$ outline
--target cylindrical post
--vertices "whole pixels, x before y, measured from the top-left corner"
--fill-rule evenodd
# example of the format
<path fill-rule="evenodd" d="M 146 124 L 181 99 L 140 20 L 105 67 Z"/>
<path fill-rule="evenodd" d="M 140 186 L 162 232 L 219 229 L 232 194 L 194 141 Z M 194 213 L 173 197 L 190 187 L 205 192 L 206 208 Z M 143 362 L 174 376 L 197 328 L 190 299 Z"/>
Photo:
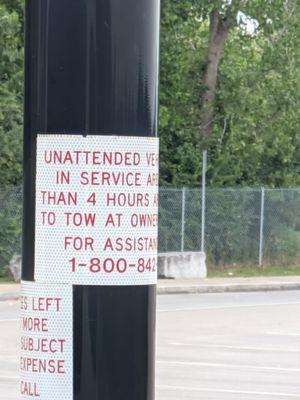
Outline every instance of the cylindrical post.
<path fill-rule="evenodd" d="M 24 137 L 24 194 L 21 339 L 21 398 L 45 400 L 154 400 L 154 349 L 157 252 L 158 148 L 157 132 L 159 0 L 26 0 L 25 122 Z"/>
<path fill-rule="evenodd" d="M 260 230 L 259 249 L 259 266 L 262 267 L 263 267 L 263 246 L 264 228 L 264 216 L 265 198 L 265 189 L 263 188 L 261 188 L 261 202 L 260 221 Z"/>
<path fill-rule="evenodd" d="M 205 252 L 205 226 L 206 206 L 206 180 L 207 160 L 207 151 L 206 149 L 203 153 L 202 170 L 202 202 L 201 223 L 201 252 Z"/>
<path fill-rule="evenodd" d="M 181 252 L 184 252 L 185 244 L 185 213 L 186 195 L 186 189 L 184 186 L 182 189 L 182 207 L 181 224 Z"/>

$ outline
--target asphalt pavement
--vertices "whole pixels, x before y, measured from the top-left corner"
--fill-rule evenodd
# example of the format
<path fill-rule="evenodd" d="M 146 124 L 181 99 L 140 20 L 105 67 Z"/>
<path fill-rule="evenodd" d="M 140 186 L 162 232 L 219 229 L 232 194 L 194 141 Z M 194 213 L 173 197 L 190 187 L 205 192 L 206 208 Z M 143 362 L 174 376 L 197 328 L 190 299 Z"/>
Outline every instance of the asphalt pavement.
<path fill-rule="evenodd" d="M 158 299 L 157 352 L 157 400 L 271 400 L 300 399 L 300 291 L 280 291 L 274 292 L 162 295 Z M 18 303 L 14 301 L 0 302 L 0 400 L 17 400 L 18 364 Z"/>
<path fill-rule="evenodd" d="M 185 295 L 160 296 L 159 301 L 157 375 L 157 391 L 159 400 L 243 400 L 300 399 L 300 317 L 300 291 L 283 292 L 227 294 Z"/>

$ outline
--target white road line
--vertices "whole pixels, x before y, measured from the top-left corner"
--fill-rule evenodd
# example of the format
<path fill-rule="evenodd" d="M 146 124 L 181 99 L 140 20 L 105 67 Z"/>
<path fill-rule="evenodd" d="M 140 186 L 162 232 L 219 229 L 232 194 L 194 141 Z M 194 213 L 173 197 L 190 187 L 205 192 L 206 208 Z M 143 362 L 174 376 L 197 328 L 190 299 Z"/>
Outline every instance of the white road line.
<path fill-rule="evenodd" d="M 19 380 L 19 377 L 13 376 L 6 376 L 0 375 L 0 379 L 7 380 L 12 380 L 16 381 L 14 380 Z"/>
<path fill-rule="evenodd" d="M 284 368 L 278 367 L 258 366 L 242 364 L 236 364 L 214 363 L 199 362 L 181 361 L 175 361 L 161 360 L 156 361 L 160 364 L 174 365 L 183 366 L 192 366 L 207 367 L 220 368 L 247 369 L 254 370 L 263 371 L 261 370 L 270 371 L 274 371 L 282 373 L 283 372 L 295 373 L 299 373 L 300 372 L 300 368 Z"/>
<path fill-rule="evenodd" d="M 286 332 L 288 333 L 280 332 L 266 332 L 267 335 L 282 336 L 299 337 L 300 337 L 300 333 Z"/>
<path fill-rule="evenodd" d="M 8 322 L 16 322 L 20 320 L 18 319 L 0 319 L 0 323 L 3 322 L 3 323 Z"/>
<path fill-rule="evenodd" d="M 255 396 L 259 395 L 266 396 L 280 397 L 282 400 L 282 397 L 290 397 L 300 399 L 300 395 L 298 394 L 289 393 L 267 392 L 249 391 L 237 390 L 223 389 L 201 388 L 189 387 L 179 386 L 159 385 L 158 384 L 157 389 L 170 390 L 178 390 L 200 392 L 222 393 L 232 394 L 251 395 Z"/>
<path fill-rule="evenodd" d="M 179 346 L 186 347 L 196 347 L 217 349 L 240 350 L 250 351 L 261 352 L 259 351 L 266 352 L 290 352 L 294 354 L 300 353 L 300 350 L 281 348 L 277 348 L 253 347 L 228 345 L 208 344 L 191 343 L 173 342 L 168 343 L 171 345 L 181 347 Z"/>
<path fill-rule="evenodd" d="M 287 302 L 285 303 L 268 303 L 246 304 L 224 305 L 216 306 L 211 305 L 213 306 L 200 307 L 202 306 L 196 307 L 184 307 L 180 308 L 164 309 L 158 309 L 159 312 L 170 312 L 191 311 L 211 310 L 216 309 L 224 309 L 245 308 L 266 307 L 284 306 L 295 305 L 300 305 L 300 302 Z"/>

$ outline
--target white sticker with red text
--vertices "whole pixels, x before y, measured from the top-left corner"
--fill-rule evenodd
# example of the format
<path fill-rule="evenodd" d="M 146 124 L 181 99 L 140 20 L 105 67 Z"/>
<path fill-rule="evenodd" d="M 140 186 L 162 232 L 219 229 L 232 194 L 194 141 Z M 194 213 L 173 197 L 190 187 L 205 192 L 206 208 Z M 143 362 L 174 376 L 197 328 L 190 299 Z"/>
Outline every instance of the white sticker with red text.
<path fill-rule="evenodd" d="M 72 307 L 72 285 L 58 285 L 52 286 L 30 282 L 22 282 L 21 309 L 21 316 L 20 323 L 21 337 L 20 372 L 21 376 L 20 389 L 20 399 L 55 400 L 53 399 L 73 400 L 73 337 L 72 320 L 73 316 Z"/>
<path fill-rule="evenodd" d="M 158 216 L 158 139 L 142 137 L 60 135 L 38 135 L 37 142 L 35 266 L 35 279 L 40 282 L 59 282 L 77 284 L 102 285 L 140 285 L 155 284 L 157 280 L 157 238 Z"/>

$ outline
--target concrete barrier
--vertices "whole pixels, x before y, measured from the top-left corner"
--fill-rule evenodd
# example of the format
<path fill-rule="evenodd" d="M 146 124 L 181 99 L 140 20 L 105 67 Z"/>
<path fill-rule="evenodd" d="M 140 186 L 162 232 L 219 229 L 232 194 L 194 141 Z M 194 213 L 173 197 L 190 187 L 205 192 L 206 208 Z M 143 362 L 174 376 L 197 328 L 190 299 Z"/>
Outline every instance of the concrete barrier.
<path fill-rule="evenodd" d="M 15 282 L 20 282 L 21 278 L 21 269 L 22 259 L 21 255 L 14 254 L 12 258 L 9 263 L 8 268 L 9 272 L 11 275 Z"/>
<path fill-rule="evenodd" d="M 201 252 L 171 252 L 167 253 L 163 253 L 159 254 L 158 259 L 158 273 L 159 277 L 170 278 L 203 278 L 207 277 L 206 260 L 205 253 Z"/>

